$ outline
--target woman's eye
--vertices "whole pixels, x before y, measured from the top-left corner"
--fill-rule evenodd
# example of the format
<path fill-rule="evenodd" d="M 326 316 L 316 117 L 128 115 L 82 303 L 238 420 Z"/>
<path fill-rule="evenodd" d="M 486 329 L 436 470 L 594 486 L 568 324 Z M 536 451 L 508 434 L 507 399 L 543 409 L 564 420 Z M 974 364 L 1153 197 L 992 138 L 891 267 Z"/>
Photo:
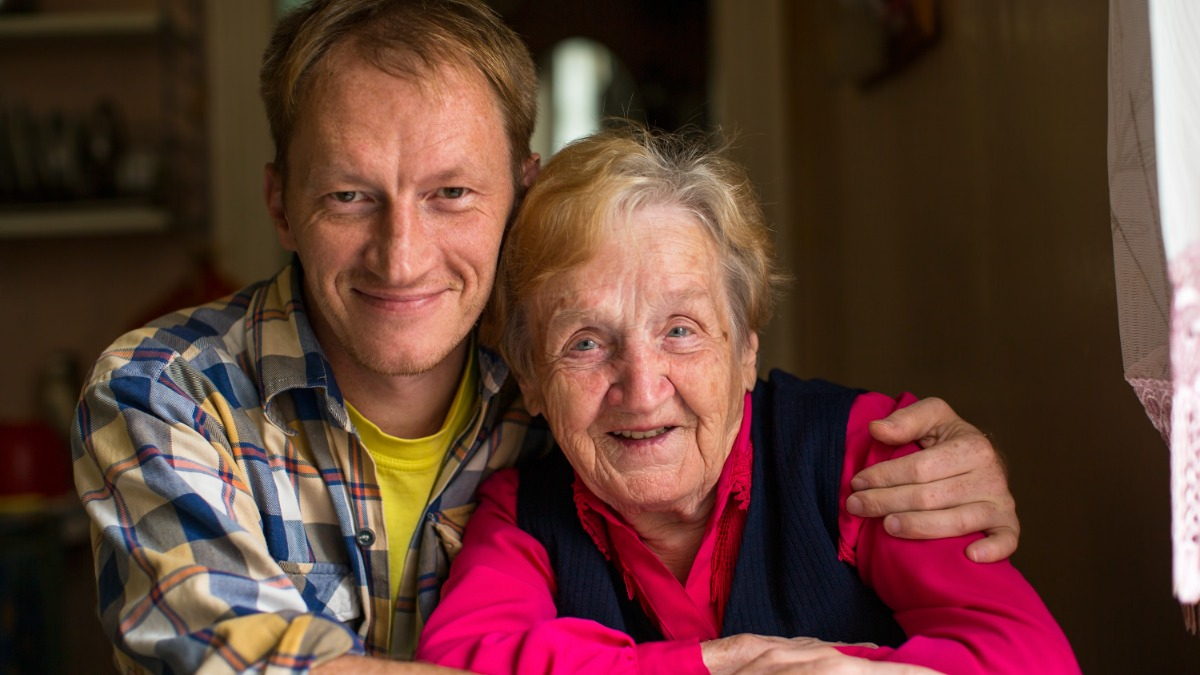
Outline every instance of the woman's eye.
<path fill-rule="evenodd" d="M 586 338 L 575 342 L 572 348 L 575 351 L 588 351 L 596 349 L 598 345 L 594 339 Z"/>
<path fill-rule="evenodd" d="M 358 197 L 358 193 L 354 191 L 341 191 L 333 193 L 332 194 L 333 199 L 342 203 L 351 203 Z"/>
<path fill-rule="evenodd" d="M 445 187 L 438 189 L 438 196 L 447 199 L 458 199 L 465 195 L 468 189 L 461 187 Z"/>
<path fill-rule="evenodd" d="M 671 328 L 668 332 L 668 337 L 680 338 L 689 336 L 692 332 L 690 329 L 684 326 L 677 326 Z"/>

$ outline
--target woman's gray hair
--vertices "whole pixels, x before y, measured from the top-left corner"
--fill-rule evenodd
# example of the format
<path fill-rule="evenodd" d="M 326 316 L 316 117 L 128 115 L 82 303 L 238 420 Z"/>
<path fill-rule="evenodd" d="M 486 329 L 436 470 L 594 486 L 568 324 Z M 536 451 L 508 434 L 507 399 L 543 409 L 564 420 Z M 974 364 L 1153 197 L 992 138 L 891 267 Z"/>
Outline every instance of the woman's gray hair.
<path fill-rule="evenodd" d="M 726 156 L 727 145 L 716 150 L 700 132 L 668 133 L 653 131 L 627 122 L 567 145 L 550 160 L 525 198 L 505 241 L 484 339 L 498 348 L 518 377 L 533 377 L 531 304 L 537 293 L 559 274 L 590 260 L 604 239 L 608 223 L 642 208 L 663 206 L 683 209 L 695 217 L 715 244 L 725 271 L 729 314 L 736 344 L 743 345 L 750 334 L 760 332 L 770 319 L 787 276 L 779 269 L 772 238 L 754 189 L 744 168 Z"/>

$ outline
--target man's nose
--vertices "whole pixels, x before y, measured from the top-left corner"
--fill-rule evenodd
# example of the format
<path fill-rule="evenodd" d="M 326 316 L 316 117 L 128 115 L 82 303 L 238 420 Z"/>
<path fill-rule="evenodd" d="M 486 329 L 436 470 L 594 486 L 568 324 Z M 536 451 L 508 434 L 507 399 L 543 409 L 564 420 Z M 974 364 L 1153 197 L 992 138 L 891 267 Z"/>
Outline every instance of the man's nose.
<path fill-rule="evenodd" d="M 390 202 L 381 214 L 381 219 L 376 228 L 375 241 L 369 254 L 373 271 L 381 278 L 393 284 L 400 285 L 418 278 L 424 273 L 434 256 L 430 255 L 429 234 L 419 205 L 410 199 L 398 199 Z"/>
<path fill-rule="evenodd" d="M 649 344 L 625 348 L 615 371 L 616 378 L 609 390 L 609 403 L 625 412 L 636 413 L 650 413 L 657 409 L 674 394 L 674 388 L 669 375 L 668 362 L 663 353 Z"/>

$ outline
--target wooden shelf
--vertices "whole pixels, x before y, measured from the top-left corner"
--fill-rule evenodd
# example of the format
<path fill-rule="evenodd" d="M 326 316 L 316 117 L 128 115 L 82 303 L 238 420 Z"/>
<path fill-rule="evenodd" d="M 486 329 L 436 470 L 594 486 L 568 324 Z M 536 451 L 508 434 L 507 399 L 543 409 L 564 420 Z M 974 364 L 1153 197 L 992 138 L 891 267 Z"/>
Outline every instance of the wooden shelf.
<path fill-rule="evenodd" d="M 83 206 L 32 208 L 17 210 L 0 210 L 0 239 L 26 239 L 65 236 L 95 236 L 104 235 L 160 233 L 168 231 L 172 218 L 166 210 L 144 205 L 118 205 L 90 204 Z"/>
<path fill-rule="evenodd" d="M 0 38 L 25 38 L 152 35 L 161 28 L 161 15 L 154 11 L 106 11 L 102 12 L 56 12 L 0 15 Z"/>

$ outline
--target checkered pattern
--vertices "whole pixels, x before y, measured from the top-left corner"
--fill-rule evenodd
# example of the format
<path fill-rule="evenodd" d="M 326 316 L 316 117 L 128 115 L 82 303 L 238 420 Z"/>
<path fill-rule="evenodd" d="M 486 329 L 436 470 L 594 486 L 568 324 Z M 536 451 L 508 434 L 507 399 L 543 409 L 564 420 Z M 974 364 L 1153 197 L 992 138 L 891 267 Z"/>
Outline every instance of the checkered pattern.
<path fill-rule="evenodd" d="M 337 383 L 309 325 L 301 294 L 301 270 L 295 261 L 274 278 L 208 305 L 175 313 L 118 339 L 99 359 L 83 391 L 72 439 L 76 489 L 91 519 L 102 623 L 116 646 L 117 666 L 130 672 L 301 672 L 344 653 L 384 654 L 391 636 L 391 656 L 410 658 L 418 628 L 433 607 L 471 511 L 476 487 L 490 471 L 516 462 L 530 419 L 504 382 L 506 366 L 486 349 L 479 352 L 482 407 L 447 455 L 403 571 L 388 570 L 388 542 L 374 466 L 351 425 Z M 403 573 L 399 601 L 393 609 L 389 597 L 389 573 Z"/>

